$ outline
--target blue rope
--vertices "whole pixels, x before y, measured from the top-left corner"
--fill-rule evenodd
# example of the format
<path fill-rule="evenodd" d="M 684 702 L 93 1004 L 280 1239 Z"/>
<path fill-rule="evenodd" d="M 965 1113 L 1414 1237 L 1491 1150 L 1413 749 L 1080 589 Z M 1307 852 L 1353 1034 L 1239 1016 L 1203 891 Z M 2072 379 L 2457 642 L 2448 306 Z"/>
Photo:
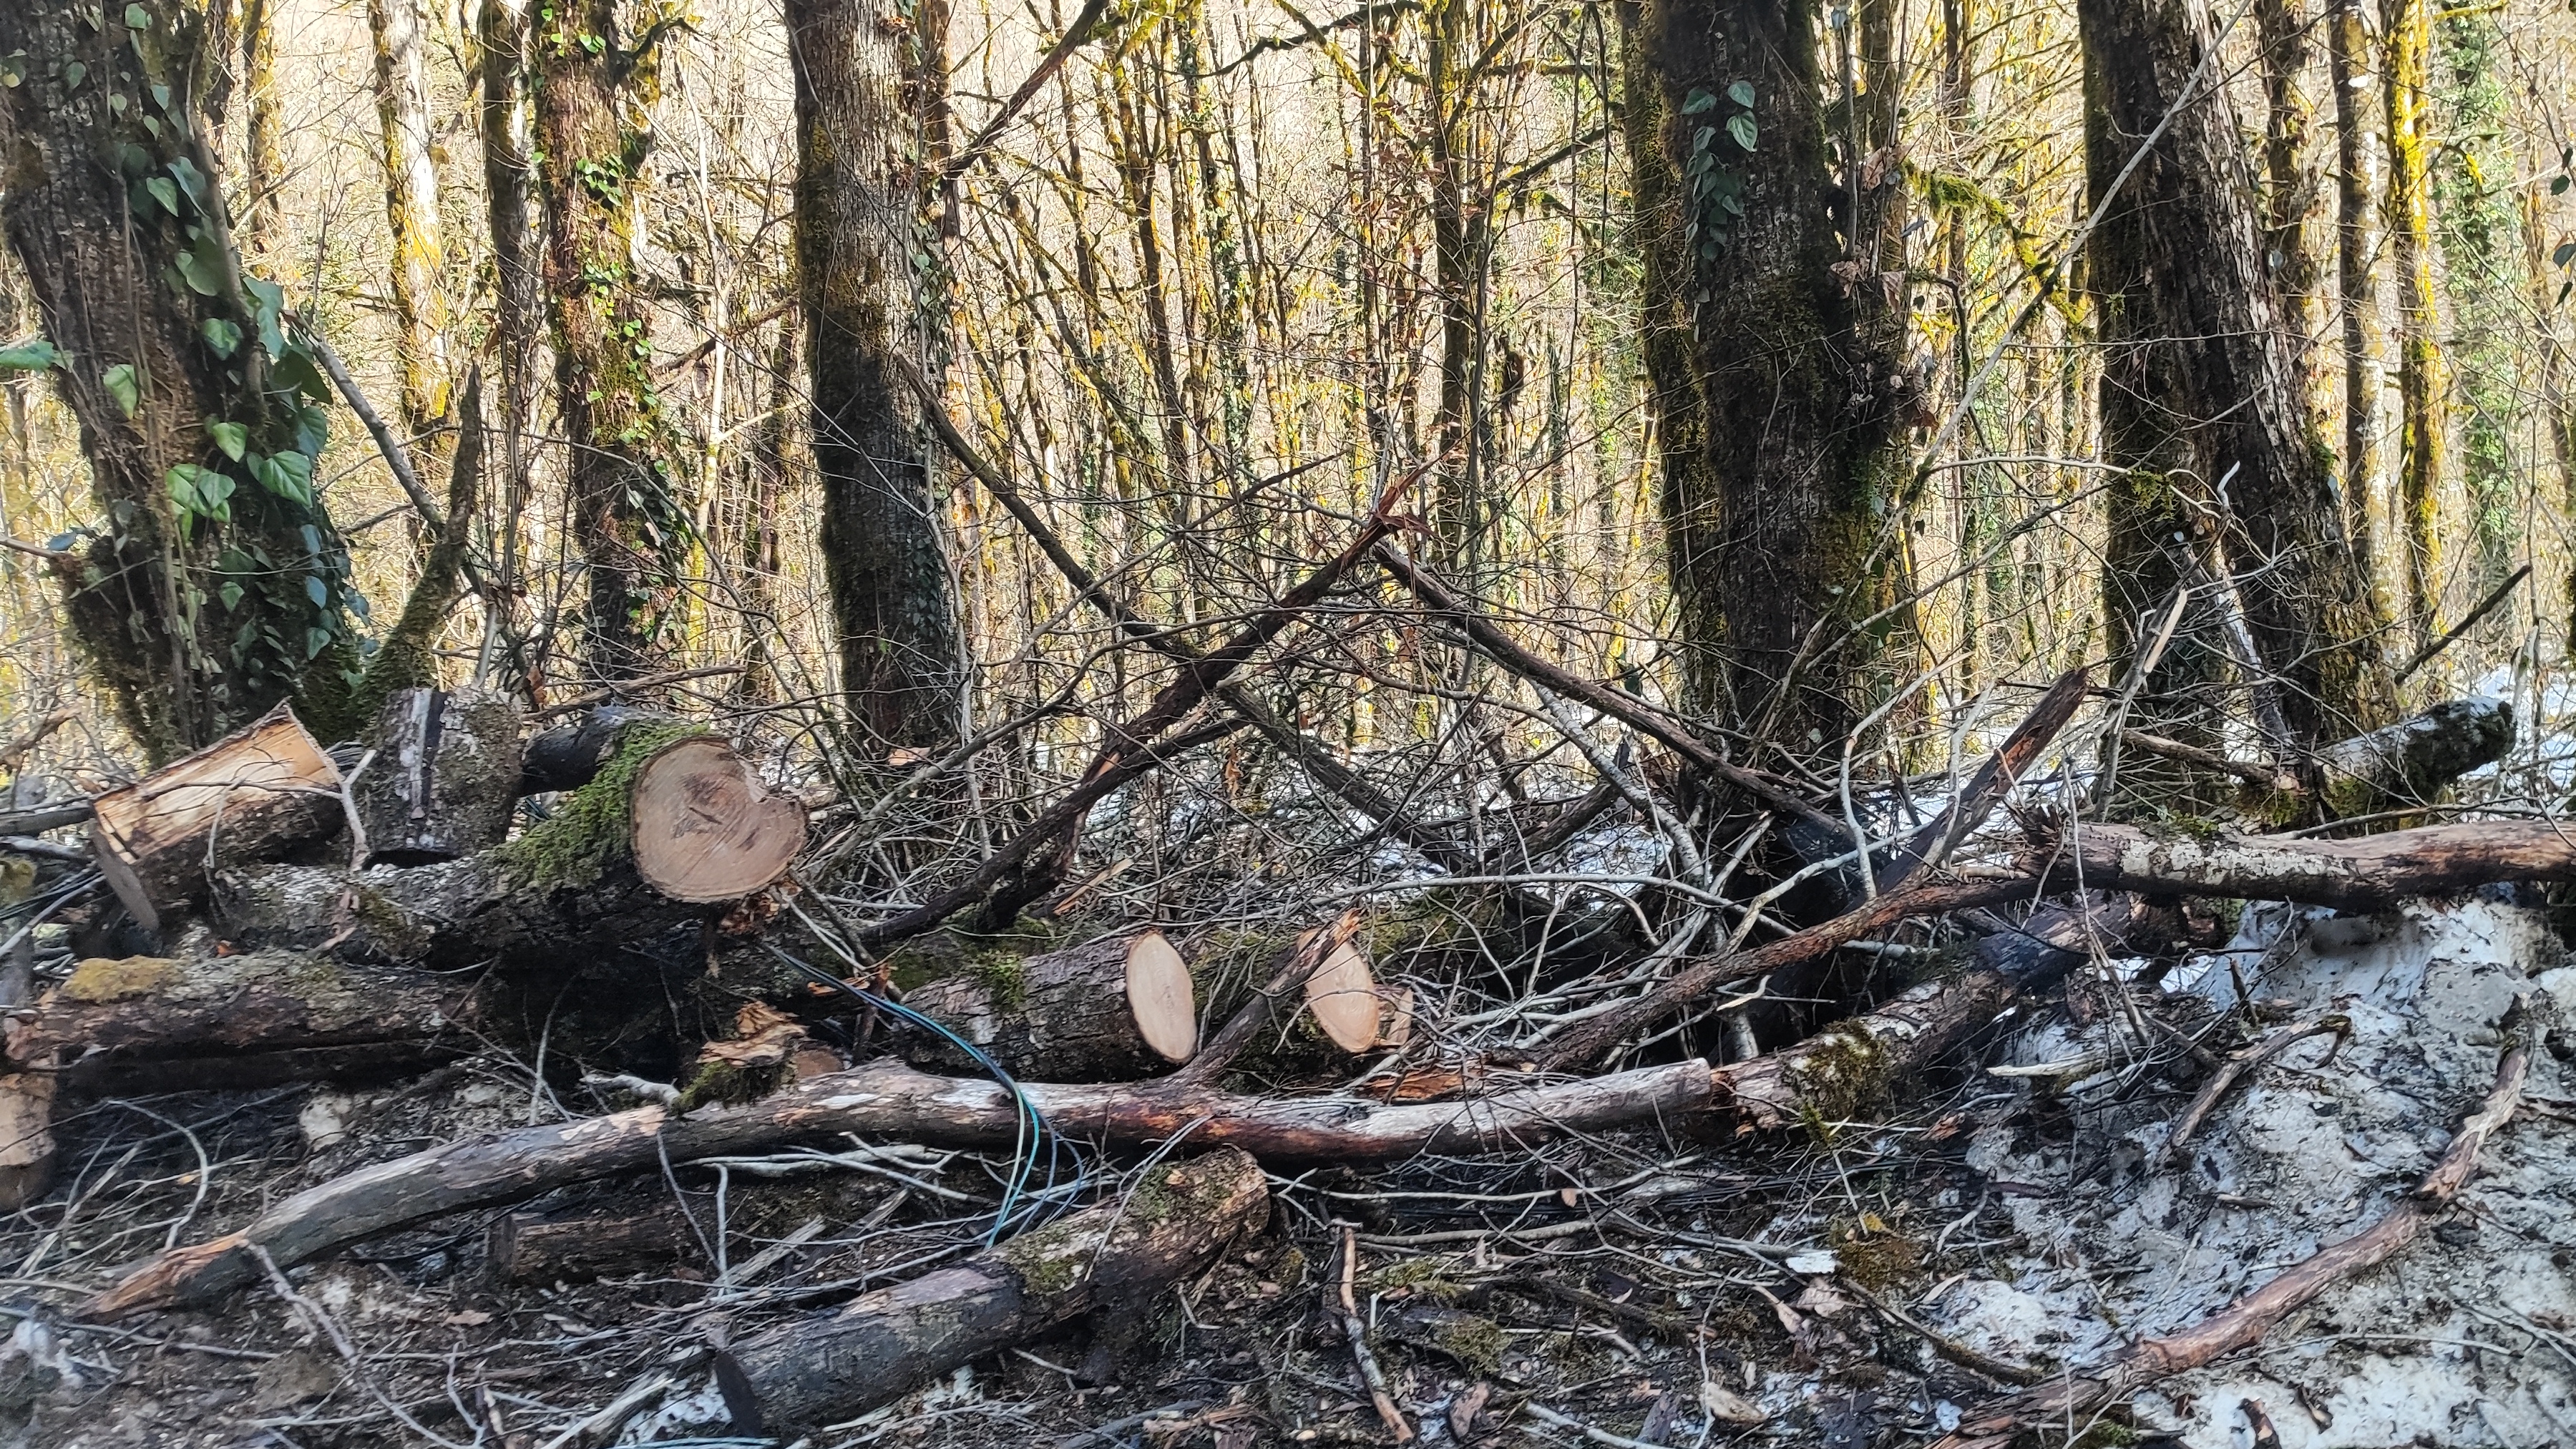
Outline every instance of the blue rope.
<path fill-rule="evenodd" d="M 885 1013 L 899 1021 L 938 1035 L 963 1053 L 1010 1094 L 1017 1110 L 1013 1171 L 987 1237 L 987 1247 L 997 1244 L 1006 1233 L 1039 1225 L 1062 1210 L 1072 1194 L 1059 1189 L 1058 1167 L 1068 1155 L 1075 1169 L 1074 1186 L 1084 1178 L 1080 1151 L 1053 1129 L 1035 1103 L 998 1061 L 941 1023 L 912 1008 L 860 988 L 765 941 L 764 948 L 817 982 Z M 1040 1142 L 1048 1148 L 1047 1185 L 1032 1195 L 1027 1188 L 1034 1174 Z M 1014 1223 L 1022 1215 L 1031 1221 Z M 1044 1211 L 1051 1203 L 1055 1212 Z"/>

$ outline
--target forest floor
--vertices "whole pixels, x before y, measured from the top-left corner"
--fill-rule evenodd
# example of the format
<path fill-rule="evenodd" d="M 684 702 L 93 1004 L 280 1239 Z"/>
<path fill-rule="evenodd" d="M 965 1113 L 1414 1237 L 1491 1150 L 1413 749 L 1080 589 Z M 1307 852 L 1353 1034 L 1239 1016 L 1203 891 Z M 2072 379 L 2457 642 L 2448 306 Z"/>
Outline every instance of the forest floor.
<path fill-rule="evenodd" d="M 2381 1213 L 2420 1174 L 2492 1073 L 2495 1023 L 2517 990 L 2576 994 L 2576 970 L 2544 911 L 2504 891 L 2367 919 L 2257 907 L 2230 948 L 2166 965 L 2107 962 L 1914 1089 L 1883 1120 L 1723 1141 L 1644 1132 L 1559 1140 L 1516 1153 L 1274 1177 L 1269 1227 L 1176 1295 L 1091 1316 L 1080 1330 L 991 1356 L 810 1443 L 1152 1449 L 1397 1441 L 1362 1384 L 1338 1316 L 1344 1265 L 1406 1429 L 1426 1443 L 1897 1445 L 1931 1440 L 2008 1386 L 1978 1370 L 2081 1368 L 2132 1337 L 2184 1325 Z M 930 1152 L 899 1169 L 794 1171 L 778 1160 L 567 1189 L 506 1212 L 621 1217 L 686 1208 L 683 1254 L 583 1282 L 500 1283 L 484 1261 L 495 1210 L 452 1217 L 283 1274 L 306 1308 L 259 1284 L 209 1306 L 94 1327 L 66 1315 L 124 1264 L 230 1228 L 301 1187 L 435 1143 L 596 1109 L 559 1100 L 520 1059 L 495 1050 L 365 1092 L 314 1087 L 98 1102 L 59 1123 L 63 1185 L 0 1231 L 11 1337 L 0 1355 L 0 1443 L 34 1446 L 772 1444 L 706 1433 L 706 1351 L 860 1289 L 908 1279 L 980 1246 L 1006 1163 Z M 2341 1285 L 2250 1353 L 2166 1383 L 2089 1443 L 2527 1446 L 2576 1440 L 2576 1148 L 2566 1137 L 2576 1084 L 2544 1055 L 2523 1117 L 2496 1138 L 2457 1212 L 2380 1271 Z M 2322 1034 L 2290 1048 L 2222 1102 L 2178 1165 L 2162 1161 L 2163 1141 L 2192 1092 L 2144 1042 L 2206 1037 L 2228 1021 L 2309 1019 L 2347 1017 L 2349 1041 Z"/>

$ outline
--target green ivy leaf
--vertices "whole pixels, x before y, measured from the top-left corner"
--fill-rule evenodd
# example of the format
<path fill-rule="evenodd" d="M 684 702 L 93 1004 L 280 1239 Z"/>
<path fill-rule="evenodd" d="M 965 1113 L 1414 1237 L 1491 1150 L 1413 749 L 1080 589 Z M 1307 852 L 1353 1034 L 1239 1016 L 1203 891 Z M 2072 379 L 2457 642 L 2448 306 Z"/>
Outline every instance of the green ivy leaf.
<path fill-rule="evenodd" d="M 53 344 L 40 336 L 0 348 L 0 372 L 18 371 L 41 372 L 56 365 L 61 357 Z"/>
<path fill-rule="evenodd" d="M 175 259 L 176 268 L 189 289 L 203 296 L 212 297 L 220 292 L 220 284 L 214 272 L 206 266 L 197 248 L 179 254 Z"/>
<path fill-rule="evenodd" d="M 277 363 L 272 376 L 279 385 L 298 390 L 317 401 L 327 401 L 330 395 L 329 384 L 302 348 L 289 346 L 273 354 Z"/>
<path fill-rule="evenodd" d="M 241 584 L 235 581 L 227 581 L 218 589 L 218 595 L 227 611 L 236 610 L 244 594 Z"/>
<path fill-rule="evenodd" d="M 1757 125 L 1750 114 L 1740 114 L 1729 118 L 1727 128 L 1730 135 L 1744 151 L 1750 152 L 1755 149 L 1758 136 Z"/>
<path fill-rule="evenodd" d="M 248 434 L 246 426 L 238 422 L 228 421 L 217 421 L 207 423 L 207 431 L 224 454 L 235 461 L 241 461 L 245 455 Z"/>
<path fill-rule="evenodd" d="M 148 192 L 170 216 L 176 217 L 181 216 L 177 186 L 167 177 L 155 176 L 147 179 L 145 185 Z"/>
<path fill-rule="evenodd" d="M 2565 268 L 2572 260 L 2576 260 L 2576 242 L 2560 243 L 2553 253 L 2553 265 Z"/>
<path fill-rule="evenodd" d="M 306 656 L 308 660 L 319 655 L 324 649 L 328 648 L 333 638 L 331 631 L 317 627 L 309 627 L 306 631 Z"/>
<path fill-rule="evenodd" d="M 152 28 L 153 20 L 149 11 L 140 3 L 131 3 L 125 8 L 124 15 L 125 23 L 133 30 L 144 31 Z"/>
<path fill-rule="evenodd" d="M 63 65 L 61 73 L 67 91 L 77 89 L 88 74 L 85 63 L 76 60 L 67 62 Z"/>
<path fill-rule="evenodd" d="M 311 460 L 300 453 L 289 452 L 275 455 L 250 457 L 247 461 L 252 475 L 267 492 L 301 506 L 309 507 L 312 501 Z"/>
<path fill-rule="evenodd" d="M 221 358 L 230 359 L 239 349 L 243 334 L 237 324 L 222 318 L 209 318 L 201 326 L 201 331 L 210 348 Z"/>
<path fill-rule="evenodd" d="M 1707 91 L 1695 88 L 1689 92 L 1681 113 L 1686 116 L 1693 116 L 1701 114 L 1713 108 L 1716 103 L 1716 97 Z"/>
<path fill-rule="evenodd" d="M 304 580 L 305 592 L 316 608 L 328 608 L 328 590 L 324 582 L 319 576 L 308 574 Z"/>
<path fill-rule="evenodd" d="M 281 325 L 284 292 L 280 285 L 258 278 L 245 278 L 244 286 L 253 301 L 256 323 L 263 347 L 273 360 L 282 360 L 288 351 Z"/>
<path fill-rule="evenodd" d="M 2551 181 L 2550 190 L 2552 195 L 2562 195 L 2570 189 L 2572 182 L 2570 177 L 2562 174 Z"/>
<path fill-rule="evenodd" d="M 172 467 L 165 476 L 165 489 L 184 517 L 205 512 L 205 504 L 199 489 L 199 480 L 206 471 L 195 464 L 183 463 Z"/>
<path fill-rule="evenodd" d="M 139 408 L 141 389 L 140 376 L 133 364 L 119 364 L 106 369 L 102 376 L 102 383 L 128 418 L 132 417 Z"/>
<path fill-rule="evenodd" d="M 1749 109 L 1754 106 L 1756 99 L 1756 90 L 1749 81 L 1739 79 L 1728 86 L 1726 94 L 1736 105 Z"/>

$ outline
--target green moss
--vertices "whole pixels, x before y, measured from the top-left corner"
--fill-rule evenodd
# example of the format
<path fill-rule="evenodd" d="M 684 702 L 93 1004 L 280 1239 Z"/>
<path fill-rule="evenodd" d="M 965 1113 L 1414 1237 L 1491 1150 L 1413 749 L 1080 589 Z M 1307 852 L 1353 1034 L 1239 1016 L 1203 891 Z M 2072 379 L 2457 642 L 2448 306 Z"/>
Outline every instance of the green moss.
<path fill-rule="evenodd" d="M 792 1063 L 784 1061 L 755 1069 L 724 1060 L 700 1061 L 696 1074 L 681 1093 L 676 1111 L 682 1116 L 703 1105 L 733 1105 L 759 1100 L 782 1088 L 792 1075 Z"/>
<path fill-rule="evenodd" d="M 1500 1370 L 1505 1338 L 1501 1329 L 1493 1320 L 1472 1314 L 1458 1313 L 1443 1316 L 1429 1334 L 1430 1346 L 1479 1374 L 1493 1374 Z"/>
<path fill-rule="evenodd" d="M 608 864 L 631 852 L 631 794 L 637 774 L 649 757 L 676 740 L 711 733 L 706 725 L 682 721 L 642 720 L 626 726 L 593 780 L 563 798 L 553 815 L 497 849 L 502 866 L 524 884 L 538 888 L 580 887 L 595 882 Z"/>
<path fill-rule="evenodd" d="M 1064 937 L 1047 926 L 1024 918 L 1005 931 L 983 932 L 953 927 L 907 942 L 886 959 L 891 981 L 899 990 L 912 991 L 932 981 L 960 975 L 969 976 L 991 992 L 997 1005 L 1012 1009 L 1024 1004 L 1026 992 L 1024 965 L 1026 958 L 1060 948 Z"/>
<path fill-rule="evenodd" d="M 1445 1303 L 1453 1302 L 1465 1292 L 1464 1287 L 1445 1276 L 1446 1260 L 1428 1256 L 1394 1262 L 1375 1272 L 1371 1277 L 1379 1290 L 1387 1292 L 1409 1291 L 1418 1296 Z"/>
<path fill-rule="evenodd" d="M 168 958 L 141 956 L 125 958 L 92 958 L 81 961 L 57 992 L 65 1000 L 96 1004 L 162 994 L 179 973 L 179 962 Z"/>
<path fill-rule="evenodd" d="M 1046 1297 L 1062 1293 L 1082 1280 L 1093 1254 L 1076 1229 L 1059 1222 L 1025 1234 L 1001 1246 L 997 1253 L 1018 1277 L 1026 1293 L 1034 1297 Z"/>
<path fill-rule="evenodd" d="M 374 889 L 353 885 L 349 891 L 350 912 L 376 950 L 395 959 L 411 960 L 426 955 L 430 945 L 431 932 L 428 926 Z"/>
<path fill-rule="evenodd" d="M 1919 1270 L 1924 1255 L 1921 1246 L 1911 1239 L 1895 1233 L 1885 1233 L 1873 1236 L 1858 1237 L 1836 1244 L 1835 1251 L 1840 1271 L 1851 1280 L 1872 1291 L 1883 1292 L 1895 1288 Z"/>
<path fill-rule="evenodd" d="M 1887 1100 L 1894 1082 L 1894 1068 L 1881 1045 L 1863 1032 L 1846 1029 L 1824 1033 L 1803 1053 L 1795 1069 L 1803 1119 L 1812 1131 L 1836 1122 L 1852 1120 Z"/>

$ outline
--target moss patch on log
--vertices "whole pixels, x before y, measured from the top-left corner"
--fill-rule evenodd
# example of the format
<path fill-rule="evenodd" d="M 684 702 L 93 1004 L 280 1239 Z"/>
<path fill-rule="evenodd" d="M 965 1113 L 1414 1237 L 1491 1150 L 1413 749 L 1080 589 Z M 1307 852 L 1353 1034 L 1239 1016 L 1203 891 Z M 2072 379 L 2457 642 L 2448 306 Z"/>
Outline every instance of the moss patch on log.
<path fill-rule="evenodd" d="M 553 815 L 498 848 L 498 859 L 513 878 L 530 887 L 544 889 L 585 886 L 596 882 L 609 864 L 632 853 L 632 795 L 639 772 L 655 753 L 681 739 L 712 733 L 705 724 L 656 718 L 636 720 L 623 730 L 592 780 L 563 797 Z"/>
<path fill-rule="evenodd" d="M 82 961 L 58 989 L 60 997 L 69 1001 L 98 1004 L 161 994 L 178 975 L 182 964 L 171 958 L 140 956 L 124 958 L 90 958 Z"/>

